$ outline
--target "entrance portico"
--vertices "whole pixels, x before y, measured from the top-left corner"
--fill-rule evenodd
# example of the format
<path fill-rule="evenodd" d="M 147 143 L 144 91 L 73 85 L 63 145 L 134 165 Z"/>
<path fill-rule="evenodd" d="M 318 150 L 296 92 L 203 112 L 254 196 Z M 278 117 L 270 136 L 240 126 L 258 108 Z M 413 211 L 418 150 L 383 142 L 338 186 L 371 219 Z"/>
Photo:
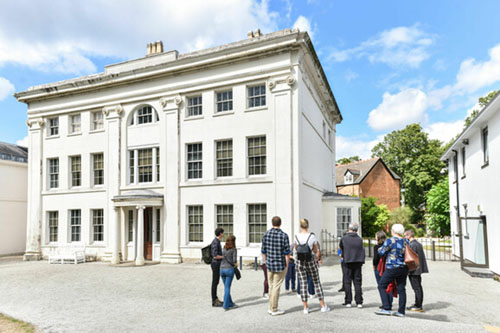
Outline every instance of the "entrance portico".
<path fill-rule="evenodd" d="M 120 221 L 115 221 L 116 224 L 111 232 L 115 233 L 112 244 L 112 257 L 111 264 L 118 264 L 120 261 L 120 252 L 124 261 L 128 256 L 128 250 L 126 238 L 127 230 L 126 212 L 135 211 L 132 215 L 132 219 L 136 216 L 136 230 L 134 239 L 135 247 L 135 263 L 138 267 L 144 265 L 145 257 L 145 229 L 148 233 L 147 242 L 151 245 L 153 236 L 152 231 L 152 208 L 158 208 L 163 207 L 163 195 L 150 190 L 135 190 L 124 194 L 113 197 L 114 207 L 121 210 L 120 214 L 116 214 L 117 217 L 121 216 Z M 160 210 L 157 209 L 155 215 L 160 214 Z M 152 258 L 152 253 L 148 252 L 150 258 Z M 158 233 L 161 233 L 161 230 L 154 230 Z M 145 222 L 147 223 L 145 228 Z"/>

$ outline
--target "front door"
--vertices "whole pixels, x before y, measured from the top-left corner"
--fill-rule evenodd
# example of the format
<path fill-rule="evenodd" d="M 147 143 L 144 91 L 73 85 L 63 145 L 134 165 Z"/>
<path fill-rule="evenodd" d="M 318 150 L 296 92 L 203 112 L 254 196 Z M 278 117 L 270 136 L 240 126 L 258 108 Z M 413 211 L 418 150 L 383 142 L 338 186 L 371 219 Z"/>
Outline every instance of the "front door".
<path fill-rule="evenodd" d="M 486 216 L 482 216 L 478 217 L 460 217 L 461 229 L 461 237 L 460 242 L 462 258 L 461 259 L 463 267 L 470 267 L 487 268 L 489 267 L 488 248 L 488 240 L 487 233 Z"/>
<path fill-rule="evenodd" d="M 153 231 L 152 218 L 152 209 L 151 207 L 144 209 L 144 256 L 146 260 L 152 260 L 153 255 L 152 246 L 152 236 Z"/>

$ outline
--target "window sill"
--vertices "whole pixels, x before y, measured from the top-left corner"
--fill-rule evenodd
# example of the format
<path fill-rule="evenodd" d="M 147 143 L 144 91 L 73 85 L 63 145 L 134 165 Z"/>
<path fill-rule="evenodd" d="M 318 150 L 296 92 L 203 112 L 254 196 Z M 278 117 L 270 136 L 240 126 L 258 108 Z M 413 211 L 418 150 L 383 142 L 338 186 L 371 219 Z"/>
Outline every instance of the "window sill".
<path fill-rule="evenodd" d="M 56 139 L 60 138 L 60 135 L 55 135 L 51 136 L 46 136 L 45 139 Z"/>
<path fill-rule="evenodd" d="M 197 120 L 205 118 L 204 117 L 203 115 L 199 115 L 197 116 L 188 116 L 183 119 L 186 121 Z"/>
<path fill-rule="evenodd" d="M 489 167 L 489 162 L 487 162 L 481 166 L 481 169 L 483 169 L 487 167 L 488 165 Z"/>
<path fill-rule="evenodd" d="M 234 114 L 234 110 L 230 110 L 232 111 L 224 111 L 218 112 L 213 114 L 213 117 L 217 117 L 227 115 L 232 115 Z"/>
<path fill-rule="evenodd" d="M 160 122 L 158 121 L 149 123 L 136 124 L 130 125 L 127 127 L 133 128 L 137 128 L 146 127 L 155 126 L 159 125 Z"/>
<path fill-rule="evenodd" d="M 96 129 L 94 130 L 89 131 L 89 134 L 100 133 L 102 133 L 106 131 L 103 129 Z"/>
<path fill-rule="evenodd" d="M 81 136 L 82 134 L 82 132 L 78 132 L 74 133 L 68 133 L 67 135 L 68 137 L 77 136 Z"/>
<path fill-rule="evenodd" d="M 262 106 L 249 108 L 245 109 L 244 112 L 249 112 L 258 111 L 267 110 L 268 108 L 267 104 L 266 106 Z"/>

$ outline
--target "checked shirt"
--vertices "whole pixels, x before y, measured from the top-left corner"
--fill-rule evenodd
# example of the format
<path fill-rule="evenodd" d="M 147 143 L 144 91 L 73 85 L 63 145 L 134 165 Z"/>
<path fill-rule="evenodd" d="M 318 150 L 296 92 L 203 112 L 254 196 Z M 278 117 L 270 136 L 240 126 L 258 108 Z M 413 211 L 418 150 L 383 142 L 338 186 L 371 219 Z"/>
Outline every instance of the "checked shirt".
<path fill-rule="evenodd" d="M 286 266 L 286 261 L 285 256 L 290 254 L 290 244 L 288 235 L 280 229 L 276 228 L 272 228 L 263 235 L 261 249 L 261 253 L 266 255 L 266 263 L 267 269 L 271 272 L 283 272 Z"/>

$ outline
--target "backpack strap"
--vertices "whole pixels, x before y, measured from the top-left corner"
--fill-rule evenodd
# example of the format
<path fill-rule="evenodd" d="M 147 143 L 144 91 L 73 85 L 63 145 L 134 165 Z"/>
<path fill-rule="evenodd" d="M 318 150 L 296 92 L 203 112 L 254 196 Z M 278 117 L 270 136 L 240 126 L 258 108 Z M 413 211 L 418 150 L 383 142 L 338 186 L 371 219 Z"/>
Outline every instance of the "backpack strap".
<path fill-rule="evenodd" d="M 298 245 L 302 245 L 298 239 L 297 235 L 295 235 L 295 238 L 298 244 Z"/>

